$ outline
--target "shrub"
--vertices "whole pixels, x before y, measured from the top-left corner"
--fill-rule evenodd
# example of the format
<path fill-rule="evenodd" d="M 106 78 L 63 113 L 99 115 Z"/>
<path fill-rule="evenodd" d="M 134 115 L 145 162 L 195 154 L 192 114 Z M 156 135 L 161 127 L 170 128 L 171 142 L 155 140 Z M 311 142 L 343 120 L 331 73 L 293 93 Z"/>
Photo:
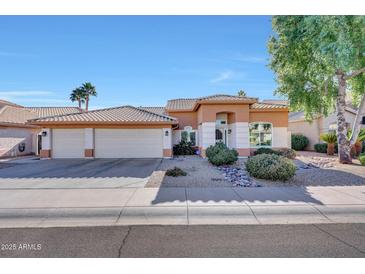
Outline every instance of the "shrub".
<path fill-rule="evenodd" d="M 361 153 L 359 156 L 359 160 L 362 165 L 365 165 L 365 153 Z"/>
<path fill-rule="evenodd" d="M 188 142 L 184 140 L 181 141 L 181 142 L 173 147 L 173 154 L 176 155 L 193 155 L 195 154 L 195 150 L 191 142 Z"/>
<path fill-rule="evenodd" d="M 325 143 L 318 143 L 314 145 L 314 148 L 316 152 L 321 153 L 327 153 L 327 144 Z"/>
<path fill-rule="evenodd" d="M 292 134 L 291 137 L 291 143 L 292 149 L 299 151 L 304 149 L 308 144 L 309 142 L 308 138 L 303 135 L 299 134 Z"/>
<path fill-rule="evenodd" d="M 237 161 L 238 157 L 238 153 L 237 151 L 233 149 L 229 149 L 225 144 L 221 143 L 218 143 L 213 146 L 208 147 L 206 151 L 206 155 L 210 163 L 217 166 L 223 165 L 232 164 Z"/>
<path fill-rule="evenodd" d="M 265 154 L 273 154 L 280 155 L 280 152 L 274 150 L 270 148 L 258 148 L 254 153 L 254 155 Z"/>
<path fill-rule="evenodd" d="M 337 141 L 337 135 L 335 133 L 329 132 L 330 133 L 322 134 L 320 135 L 320 139 L 328 144 L 335 144 Z"/>
<path fill-rule="evenodd" d="M 296 167 L 292 161 L 282 156 L 277 155 L 273 154 L 261 154 L 249 158 L 246 163 L 246 168 L 250 175 L 254 177 L 262 179 L 266 179 L 275 181 L 278 180 L 285 181 L 289 179 L 295 175 Z"/>
<path fill-rule="evenodd" d="M 179 168 L 175 166 L 173 169 L 169 169 L 166 171 L 166 175 L 169 176 L 175 177 L 182 176 L 186 176 L 187 174 L 186 172 Z"/>
<path fill-rule="evenodd" d="M 283 156 L 289 159 L 295 159 L 296 157 L 296 151 L 294 149 L 284 148 L 277 151 L 279 154 L 279 155 Z"/>
<path fill-rule="evenodd" d="M 268 148 L 258 148 L 254 153 L 254 155 L 265 154 L 271 154 L 283 156 L 289 159 L 295 159 L 296 155 L 296 151 L 292 149 L 286 148 L 281 149 L 277 150 L 275 150 Z"/>

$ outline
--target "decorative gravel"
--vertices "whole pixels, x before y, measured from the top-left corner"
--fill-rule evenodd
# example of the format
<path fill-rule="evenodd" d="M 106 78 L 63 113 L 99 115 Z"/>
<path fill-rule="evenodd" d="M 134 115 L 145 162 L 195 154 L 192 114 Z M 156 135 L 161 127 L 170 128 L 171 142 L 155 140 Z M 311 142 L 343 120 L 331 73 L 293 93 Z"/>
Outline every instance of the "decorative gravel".
<path fill-rule="evenodd" d="M 225 180 L 229 182 L 235 187 L 261 187 L 262 185 L 257 183 L 253 181 L 244 168 L 231 166 L 222 166 L 216 168 L 220 171 L 221 171 L 224 176 Z"/>
<path fill-rule="evenodd" d="M 173 159 L 163 159 L 160 166 L 158 167 L 158 171 L 165 171 L 168 169 L 174 168 L 175 166 L 180 168 L 188 174 L 185 176 L 174 177 L 166 176 L 163 177 L 159 184 L 156 183 L 156 179 L 153 183 L 148 183 L 146 187 L 214 187 L 231 187 L 232 185 L 230 182 L 226 181 L 222 173 L 205 159 L 203 159 L 198 156 L 182 156 L 178 157 L 174 157 Z"/>

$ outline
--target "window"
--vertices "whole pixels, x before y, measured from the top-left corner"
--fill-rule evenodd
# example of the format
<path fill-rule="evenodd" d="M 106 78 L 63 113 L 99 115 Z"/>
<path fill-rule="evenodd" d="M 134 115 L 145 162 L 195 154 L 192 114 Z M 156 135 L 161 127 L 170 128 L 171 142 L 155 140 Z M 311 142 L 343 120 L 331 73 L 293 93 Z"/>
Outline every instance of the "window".
<path fill-rule="evenodd" d="M 249 127 L 250 137 L 250 146 L 253 147 L 271 147 L 272 145 L 272 124 L 270 123 L 258 122 L 260 123 L 251 123 Z"/>

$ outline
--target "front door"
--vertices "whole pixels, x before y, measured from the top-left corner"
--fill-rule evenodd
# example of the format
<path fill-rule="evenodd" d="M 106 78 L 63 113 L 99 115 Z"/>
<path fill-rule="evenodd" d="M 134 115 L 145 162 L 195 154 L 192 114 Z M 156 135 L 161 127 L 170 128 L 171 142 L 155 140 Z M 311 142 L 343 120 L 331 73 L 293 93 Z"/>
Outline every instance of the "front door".
<path fill-rule="evenodd" d="M 226 145 L 228 146 L 227 129 L 223 128 L 219 129 L 216 129 L 215 134 L 216 138 L 214 139 L 216 139 L 216 143 L 221 142 L 222 142 Z"/>

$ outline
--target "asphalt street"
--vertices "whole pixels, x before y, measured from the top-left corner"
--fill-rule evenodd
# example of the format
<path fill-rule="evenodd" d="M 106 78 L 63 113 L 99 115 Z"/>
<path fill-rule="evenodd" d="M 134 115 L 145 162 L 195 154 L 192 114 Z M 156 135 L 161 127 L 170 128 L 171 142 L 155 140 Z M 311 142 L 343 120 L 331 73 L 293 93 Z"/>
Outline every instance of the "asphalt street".
<path fill-rule="evenodd" d="M 306 224 L 302 225 L 245 225 L 223 226 L 129 226 L 42 228 L 6 228 L 0 229 L 0 240 L 1 246 L 0 257 L 155 257 L 292 257 L 365 257 L 365 224 Z"/>

